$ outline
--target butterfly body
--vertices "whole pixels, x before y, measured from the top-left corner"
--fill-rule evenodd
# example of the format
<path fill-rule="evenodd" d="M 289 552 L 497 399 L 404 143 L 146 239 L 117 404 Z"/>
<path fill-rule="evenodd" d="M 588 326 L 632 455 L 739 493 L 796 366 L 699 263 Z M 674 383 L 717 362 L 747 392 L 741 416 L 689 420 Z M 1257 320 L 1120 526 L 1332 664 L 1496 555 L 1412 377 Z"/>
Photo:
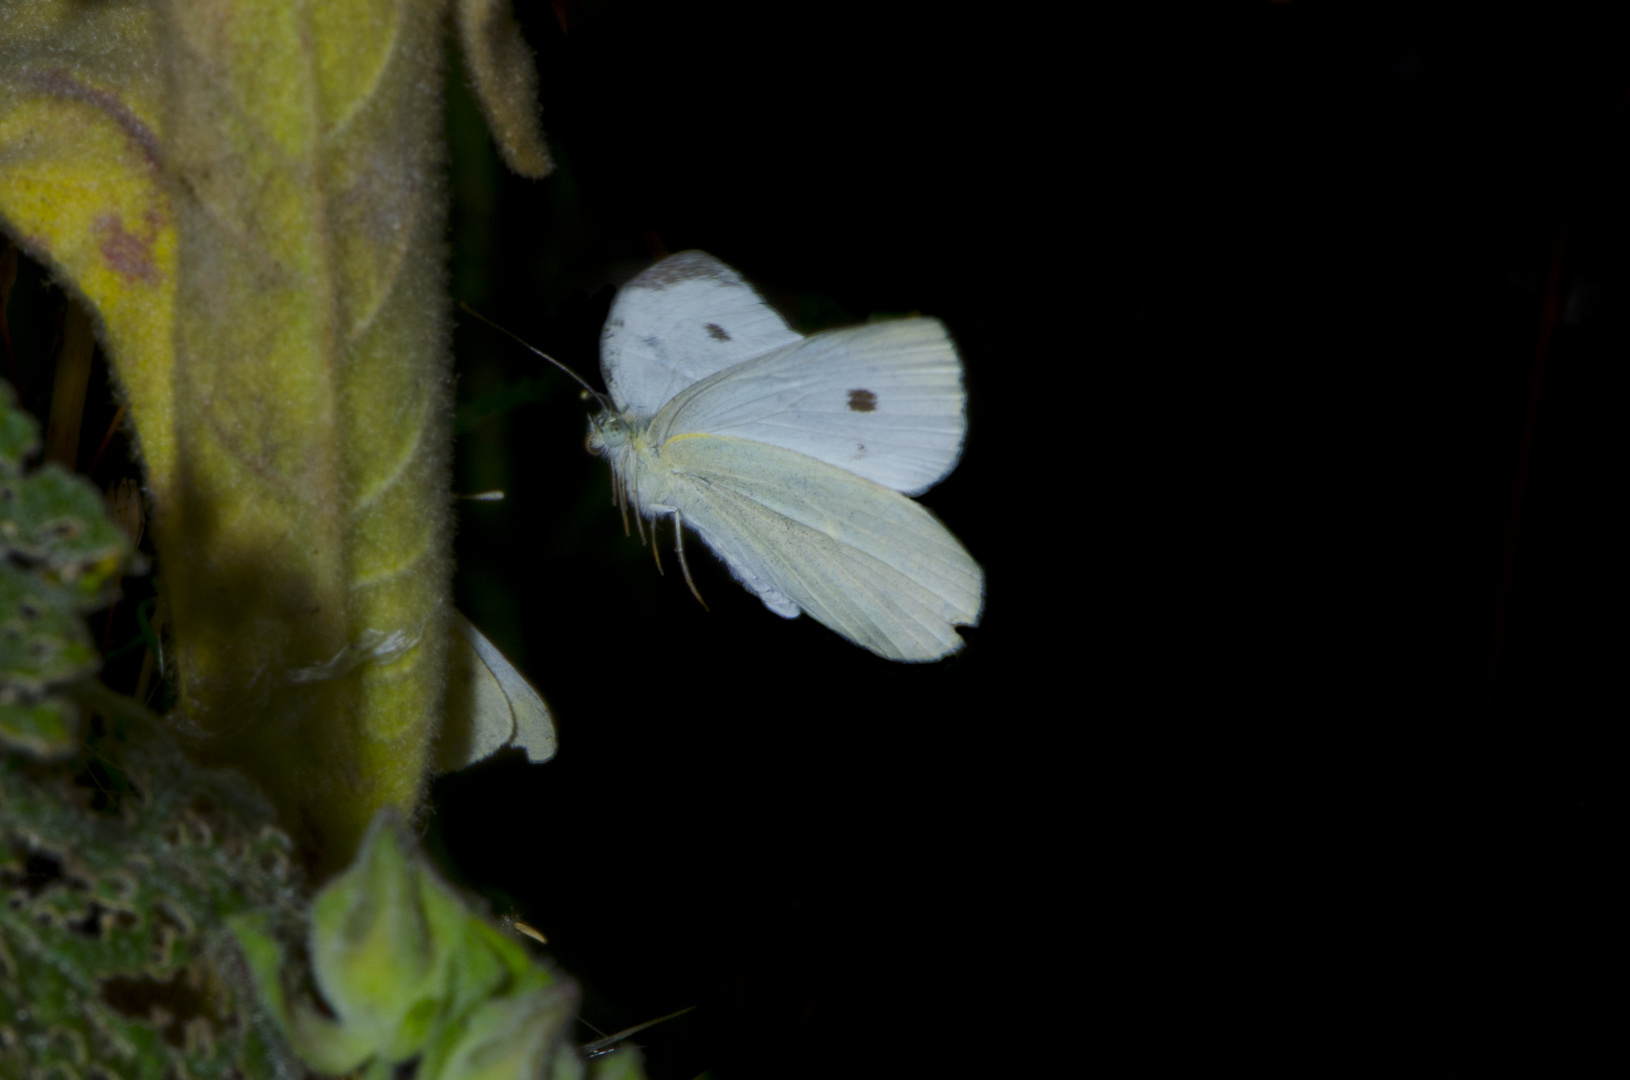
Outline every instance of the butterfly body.
<path fill-rule="evenodd" d="M 769 609 L 789 619 L 803 612 L 877 654 L 896 660 L 933 660 L 962 647 L 954 626 L 976 624 L 982 607 L 983 573 L 977 563 L 933 515 L 910 498 L 949 474 L 961 452 L 964 426 L 960 363 L 941 323 L 918 317 L 802 336 L 795 333 L 727 266 L 698 251 L 673 256 L 637 277 L 619 293 L 603 336 L 602 364 L 615 406 L 591 422 L 588 447 L 607 458 L 620 491 L 644 518 L 668 517 L 694 530 Z"/>

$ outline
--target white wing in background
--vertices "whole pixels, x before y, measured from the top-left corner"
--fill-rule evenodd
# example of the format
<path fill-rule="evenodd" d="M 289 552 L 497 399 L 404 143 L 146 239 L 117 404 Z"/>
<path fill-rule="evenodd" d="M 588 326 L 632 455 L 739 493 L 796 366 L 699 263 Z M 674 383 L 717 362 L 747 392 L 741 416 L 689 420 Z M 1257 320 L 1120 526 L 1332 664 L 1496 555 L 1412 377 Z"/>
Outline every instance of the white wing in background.
<path fill-rule="evenodd" d="M 448 702 L 447 716 L 437 754 L 436 772 L 449 772 L 471 765 L 511 746 L 525 750 L 531 763 L 540 763 L 551 759 L 557 751 L 557 737 L 550 713 L 539 694 L 490 641 L 461 614 L 455 611 L 450 621 Z"/>
<path fill-rule="evenodd" d="M 774 611 L 772 597 L 790 602 L 828 627 L 885 658 L 907 661 L 935 661 L 964 645 L 953 626 L 977 624 L 982 606 L 983 571 L 956 538 L 925 508 L 891 489 L 790 450 L 755 442 L 702 435 L 681 435 L 661 446 L 661 461 L 668 472 L 660 500 L 680 510 L 684 519 Z"/>
<path fill-rule="evenodd" d="M 705 252 L 687 251 L 670 256 L 630 280 L 619 290 L 602 333 L 601 364 L 603 377 L 619 411 L 652 416 L 679 391 L 719 371 L 801 339 L 734 270 Z"/>
<path fill-rule="evenodd" d="M 659 445 L 678 434 L 699 433 L 751 440 L 797 451 L 906 494 L 919 494 L 951 472 L 961 453 L 966 426 L 960 359 L 941 322 L 930 318 L 909 318 L 823 332 L 718 373 L 680 392 L 657 416 L 651 427 L 652 441 Z"/>

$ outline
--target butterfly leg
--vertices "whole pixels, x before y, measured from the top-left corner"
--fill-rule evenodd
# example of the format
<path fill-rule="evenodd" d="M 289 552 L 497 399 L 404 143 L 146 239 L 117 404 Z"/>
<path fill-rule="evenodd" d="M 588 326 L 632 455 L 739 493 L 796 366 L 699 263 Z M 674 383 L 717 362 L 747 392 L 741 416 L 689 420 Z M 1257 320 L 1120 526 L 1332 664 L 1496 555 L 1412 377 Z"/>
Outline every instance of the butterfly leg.
<path fill-rule="evenodd" d="M 676 507 L 673 512 L 674 518 L 677 555 L 687 584 L 695 597 L 703 607 L 705 611 L 710 610 L 701 595 L 691 576 L 684 556 L 683 545 L 683 522 L 682 515 Z"/>
<path fill-rule="evenodd" d="M 619 508 L 626 538 L 630 533 L 628 523 L 627 502 L 622 483 L 614 470 L 611 474 L 613 503 Z"/>
<path fill-rule="evenodd" d="M 683 519 L 681 511 L 676 507 L 657 505 L 650 508 L 653 512 L 672 514 L 674 522 L 677 556 L 686 582 L 694 596 L 705 610 L 710 610 L 700 594 L 699 590 L 690 574 L 683 550 Z"/>
<path fill-rule="evenodd" d="M 638 470 L 631 470 L 632 478 L 632 500 L 636 508 L 634 516 L 635 526 L 643 546 L 645 539 L 642 522 L 642 515 L 640 511 L 640 502 L 638 488 Z"/>

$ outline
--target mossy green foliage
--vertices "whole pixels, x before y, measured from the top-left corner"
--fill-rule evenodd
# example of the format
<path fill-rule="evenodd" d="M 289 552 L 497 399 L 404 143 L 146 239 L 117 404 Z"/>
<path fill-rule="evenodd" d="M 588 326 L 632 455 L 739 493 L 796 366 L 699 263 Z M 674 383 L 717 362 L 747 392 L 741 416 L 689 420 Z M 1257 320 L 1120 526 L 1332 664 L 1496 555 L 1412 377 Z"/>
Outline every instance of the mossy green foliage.
<path fill-rule="evenodd" d="M 79 710 L 74 701 L 59 691 L 94 675 L 101 663 L 86 628 L 83 614 L 105 606 L 114 598 L 119 577 L 131 553 L 128 542 L 109 518 L 100 495 L 89 483 L 51 463 L 32 473 L 24 472 L 24 460 L 38 448 L 38 425 L 16 407 L 10 386 L 0 381 L 0 748 L 18 748 L 45 759 L 73 754 L 79 742 Z"/>
<path fill-rule="evenodd" d="M 319 891 L 311 906 L 304 971 L 284 961 L 271 913 L 247 913 L 232 920 L 266 1002 L 302 1059 L 318 1073 L 362 1071 L 369 1077 L 391 1077 L 401 1065 L 415 1061 L 415 1080 L 564 1080 L 584 1075 L 584 1067 L 568 1040 L 577 1000 L 576 986 L 530 958 L 524 948 L 482 919 L 426 864 L 404 836 L 393 814 L 387 810 L 375 821 L 354 864 Z M 624 1053 L 598 1062 L 593 1075 L 639 1076 L 637 1056 Z M 309 975 L 310 989 L 300 989 L 301 975 Z"/>
<path fill-rule="evenodd" d="M 0 754 L 0 1076 L 141 1078 L 294 1077 L 300 1074 L 271 1019 L 258 1007 L 245 962 L 221 918 L 249 908 L 287 908 L 299 902 L 288 839 L 272 826 L 272 809 L 237 775 L 192 767 L 163 732 L 138 722 L 125 726 L 125 734 L 92 738 L 92 749 L 69 762 L 43 763 L 22 754 Z"/>

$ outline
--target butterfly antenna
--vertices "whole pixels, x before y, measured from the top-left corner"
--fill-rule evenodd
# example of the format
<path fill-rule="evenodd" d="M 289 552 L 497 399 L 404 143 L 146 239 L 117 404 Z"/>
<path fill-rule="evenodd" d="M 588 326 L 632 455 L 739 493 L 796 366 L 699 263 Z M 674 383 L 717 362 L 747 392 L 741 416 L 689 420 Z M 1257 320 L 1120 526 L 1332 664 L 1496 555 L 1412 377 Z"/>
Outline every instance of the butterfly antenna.
<path fill-rule="evenodd" d="M 684 577 L 693 595 L 707 612 L 711 610 L 703 599 L 691 576 L 684 556 L 682 536 L 683 532 L 683 524 L 681 512 L 675 509 L 674 514 L 674 520 L 676 536 L 676 550 Z"/>
<path fill-rule="evenodd" d="M 459 305 L 462 310 L 504 334 L 524 347 L 555 366 L 574 380 L 606 409 L 610 411 L 615 411 L 614 405 L 606 395 L 596 390 L 571 368 L 553 357 L 527 342 L 514 333 L 478 312 L 465 302 L 461 301 Z"/>

